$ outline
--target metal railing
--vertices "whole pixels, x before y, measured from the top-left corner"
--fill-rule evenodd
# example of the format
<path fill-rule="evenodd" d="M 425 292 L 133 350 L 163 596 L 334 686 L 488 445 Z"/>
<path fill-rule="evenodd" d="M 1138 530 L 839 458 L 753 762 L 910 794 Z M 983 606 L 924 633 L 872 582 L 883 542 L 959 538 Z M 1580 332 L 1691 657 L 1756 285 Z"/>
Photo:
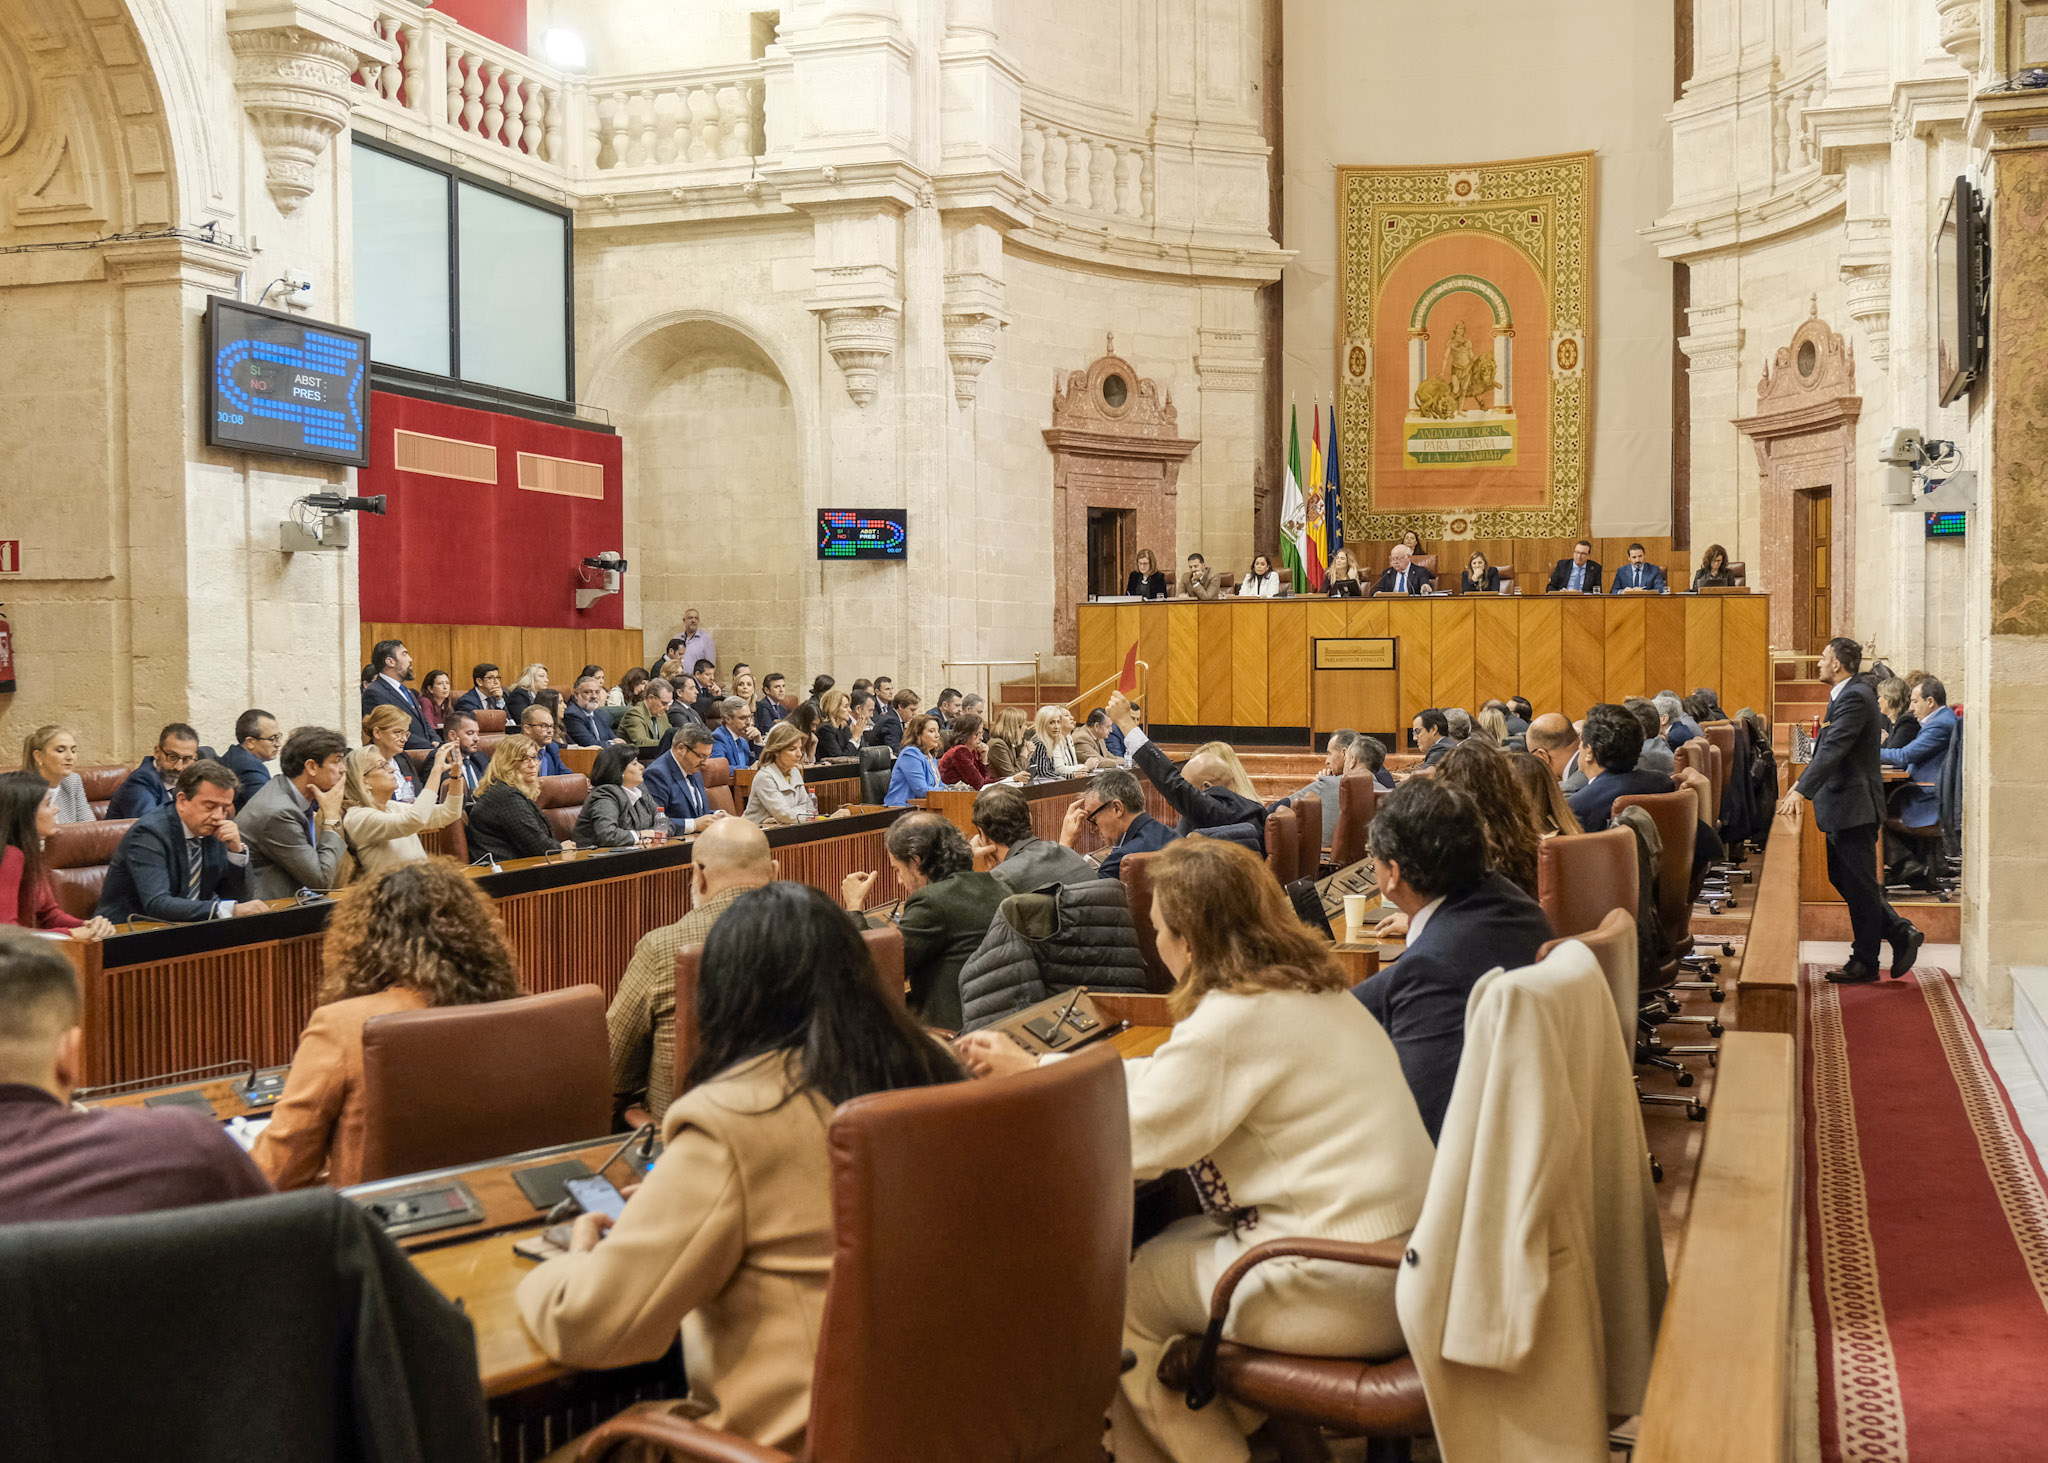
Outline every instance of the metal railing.
<path fill-rule="evenodd" d="M 954 668 L 973 668 L 982 671 L 983 686 L 982 694 L 993 715 L 993 708 L 997 705 L 996 688 L 991 673 L 994 668 L 1031 666 L 1032 672 L 1033 698 L 1033 713 L 1042 700 L 1042 684 L 1041 653 L 1035 653 L 1030 660 L 945 660 L 941 662 L 941 671 L 949 671 Z"/>

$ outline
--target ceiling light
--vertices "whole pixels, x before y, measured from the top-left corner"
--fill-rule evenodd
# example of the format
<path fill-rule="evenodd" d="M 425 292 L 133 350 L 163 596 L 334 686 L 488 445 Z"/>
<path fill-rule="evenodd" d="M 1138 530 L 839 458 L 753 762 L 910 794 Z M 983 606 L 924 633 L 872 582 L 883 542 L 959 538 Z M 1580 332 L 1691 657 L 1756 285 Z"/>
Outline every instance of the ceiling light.
<path fill-rule="evenodd" d="M 587 51 L 582 37 L 575 31 L 560 26 L 546 29 L 542 38 L 543 54 L 550 64 L 560 70 L 582 70 L 587 64 Z"/>

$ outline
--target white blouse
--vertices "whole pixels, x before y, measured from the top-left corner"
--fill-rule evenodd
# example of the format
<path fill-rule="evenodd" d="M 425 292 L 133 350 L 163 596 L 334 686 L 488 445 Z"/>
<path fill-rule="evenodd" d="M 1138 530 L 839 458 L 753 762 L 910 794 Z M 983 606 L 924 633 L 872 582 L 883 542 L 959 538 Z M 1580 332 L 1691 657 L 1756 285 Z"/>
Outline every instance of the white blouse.
<path fill-rule="evenodd" d="M 1247 575 L 1238 587 L 1237 594 L 1241 597 L 1253 597 L 1274 598 L 1281 597 L 1281 579 L 1277 572 L 1270 570 L 1267 574 L 1260 576 Z"/>

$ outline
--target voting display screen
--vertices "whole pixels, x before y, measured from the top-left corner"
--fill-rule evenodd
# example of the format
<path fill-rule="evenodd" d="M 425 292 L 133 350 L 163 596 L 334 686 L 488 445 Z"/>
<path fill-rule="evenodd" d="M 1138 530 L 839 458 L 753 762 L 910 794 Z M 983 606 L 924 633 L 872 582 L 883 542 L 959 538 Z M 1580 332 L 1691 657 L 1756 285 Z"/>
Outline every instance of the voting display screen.
<path fill-rule="evenodd" d="M 208 350 L 207 441 L 214 446 L 364 466 L 368 462 L 369 342 L 368 334 L 215 297 L 208 310 Z"/>
<path fill-rule="evenodd" d="M 907 511 L 900 509 L 822 510 L 818 511 L 818 560 L 903 560 L 907 555 Z"/>

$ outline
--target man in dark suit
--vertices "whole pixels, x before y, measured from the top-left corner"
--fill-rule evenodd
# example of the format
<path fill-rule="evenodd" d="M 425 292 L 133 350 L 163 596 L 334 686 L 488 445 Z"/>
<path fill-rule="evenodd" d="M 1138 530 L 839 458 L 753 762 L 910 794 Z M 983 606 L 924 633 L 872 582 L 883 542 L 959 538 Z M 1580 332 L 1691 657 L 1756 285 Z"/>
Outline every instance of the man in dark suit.
<path fill-rule="evenodd" d="M 431 749 L 437 745 L 437 740 L 425 719 L 416 694 L 405 684 L 414 678 L 414 664 L 409 652 L 401 641 L 385 640 L 374 646 L 372 663 L 378 674 L 362 689 L 361 710 L 365 716 L 377 705 L 390 705 L 406 713 L 410 719 L 405 749 Z"/>
<path fill-rule="evenodd" d="M 584 746 L 604 746 L 619 740 L 606 724 L 599 708 L 603 705 L 604 694 L 599 677 L 587 674 L 575 682 L 572 702 L 564 708 L 562 733 L 567 745 Z"/>
<path fill-rule="evenodd" d="M 1112 692 L 1105 709 L 1123 735 L 1128 757 L 1182 817 L 1176 831 L 1181 835 L 1200 830 L 1249 824 L 1263 853 L 1266 810 L 1261 803 L 1234 790 L 1228 783 L 1233 771 L 1218 755 L 1202 751 L 1189 759 L 1184 769 L 1177 769 L 1163 751 L 1147 737 L 1139 723 L 1138 713 L 1120 691 Z"/>
<path fill-rule="evenodd" d="M 894 696 L 893 701 L 883 700 L 877 691 L 877 711 L 872 724 L 863 739 L 863 746 L 887 746 L 893 753 L 901 750 L 905 718 L 916 711 L 918 699 L 914 691 L 906 688 Z"/>
<path fill-rule="evenodd" d="M 239 785 L 235 800 L 235 810 L 239 814 L 250 798 L 271 779 L 267 763 L 278 755 L 284 741 L 276 720 L 266 710 L 249 709 L 238 718 L 235 727 L 236 742 L 219 761 L 237 774 Z"/>
<path fill-rule="evenodd" d="M 535 744 L 540 756 L 539 776 L 566 776 L 570 770 L 562 760 L 557 742 L 558 730 L 553 715 L 546 706 L 536 703 L 525 708 L 519 717 L 518 731 Z"/>
<path fill-rule="evenodd" d="M 463 777 L 465 805 L 475 800 L 477 787 L 488 770 L 489 758 L 480 750 L 480 733 L 475 714 L 467 711 L 451 711 L 445 723 L 448 740 L 460 748 L 458 765 Z"/>
<path fill-rule="evenodd" d="M 1423 767 L 1434 767 L 1456 744 L 1450 735 L 1450 720 L 1442 709 L 1428 708 L 1417 713 L 1411 725 L 1411 736 L 1416 748 L 1424 753 Z"/>
<path fill-rule="evenodd" d="M 1633 542 L 1628 549 L 1628 563 L 1618 570 L 1612 585 L 1611 593 L 1620 593 L 1627 590 L 1641 590 L 1659 593 L 1670 593 L 1665 573 L 1661 567 L 1648 563 L 1644 546 Z"/>
<path fill-rule="evenodd" d="M 196 730 L 181 721 L 165 725 L 161 731 L 153 755 L 144 758 L 133 772 L 119 785 L 110 801 L 106 816 L 109 820 L 138 818 L 169 804 L 173 797 L 172 789 L 181 774 L 198 760 L 199 746 Z"/>
<path fill-rule="evenodd" d="M 1431 587 L 1434 577 L 1429 570 L 1412 562 L 1412 551 L 1404 544 L 1399 544 L 1391 551 L 1389 568 L 1380 576 L 1373 589 L 1374 594 L 1414 595 L 1424 593 Z"/>
<path fill-rule="evenodd" d="M 266 905 L 247 899 L 247 850 L 231 817 L 237 783 L 236 775 L 216 762 L 197 762 L 179 774 L 173 800 L 141 817 L 123 836 L 110 862 L 95 914 L 120 924 L 139 914 L 158 921 L 193 922 L 265 912 Z"/>
<path fill-rule="evenodd" d="M 1822 731 L 1805 772 L 1779 805 L 1780 815 L 1796 816 L 1802 799 L 1812 800 L 1815 823 L 1826 836 L 1828 878 L 1847 904 L 1852 927 L 1852 957 L 1841 970 L 1827 972 L 1826 979 L 1840 984 L 1877 981 L 1879 944 L 1890 943 L 1894 955 L 1890 974 L 1899 978 L 1911 970 L 1925 937 L 1889 905 L 1877 875 L 1877 843 L 1884 813 L 1880 750 L 1881 734 L 1876 695 L 1857 677 L 1862 647 L 1854 640 L 1837 636 L 1819 656 L 1818 677 L 1833 688 Z"/>
<path fill-rule="evenodd" d="M 473 667 L 473 687 L 454 701 L 454 708 L 473 712 L 481 710 L 506 710 L 506 702 L 503 692 L 501 671 L 498 665 L 491 663 L 479 663 Z"/>
<path fill-rule="evenodd" d="M 1438 1138 L 1462 1054 L 1465 1013 L 1471 990 L 1481 976 L 1498 966 L 1512 969 L 1533 963 L 1553 932 L 1542 908 L 1502 874 L 1487 872 L 1485 834 L 1477 807 L 1467 795 L 1435 778 L 1412 778 L 1381 799 L 1369 830 L 1369 850 L 1381 894 L 1407 917 L 1407 944 L 1400 958 L 1352 990 L 1392 1038 L 1406 1078 L 1432 1140 Z"/>
<path fill-rule="evenodd" d="M 761 695 L 752 710 L 753 721 L 757 730 L 765 737 L 777 722 L 787 717 L 789 713 L 781 701 L 787 686 L 786 677 L 780 673 L 771 673 L 763 681 Z"/>
<path fill-rule="evenodd" d="M 1083 826 L 1091 827 L 1108 847 L 1099 867 L 1100 878 L 1118 878 L 1120 862 L 1126 854 L 1156 852 L 1179 835 L 1145 812 L 1145 797 L 1136 776 L 1121 768 L 1105 768 L 1095 773 L 1085 791 L 1069 807 L 1063 821 L 1060 842 L 1068 848 L 1076 847 Z"/>
<path fill-rule="evenodd" d="M 727 814 L 711 807 L 701 776 L 701 769 L 711 753 L 712 735 L 700 725 L 693 724 L 673 731 L 669 749 L 649 764 L 641 788 L 668 817 L 672 832 L 678 836 L 694 835 Z"/>
<path fill-rule="evenodd" d="M 1596 594 L 1601 592 L 1602 565 L 1591 559 L 1592 546 L 1589 541 L 1581 539 L 1576 543 L 1571 557 L 1557 562 L 1548 580 L 1547 590 L 1551 592 L 1567 590 Z"/>

